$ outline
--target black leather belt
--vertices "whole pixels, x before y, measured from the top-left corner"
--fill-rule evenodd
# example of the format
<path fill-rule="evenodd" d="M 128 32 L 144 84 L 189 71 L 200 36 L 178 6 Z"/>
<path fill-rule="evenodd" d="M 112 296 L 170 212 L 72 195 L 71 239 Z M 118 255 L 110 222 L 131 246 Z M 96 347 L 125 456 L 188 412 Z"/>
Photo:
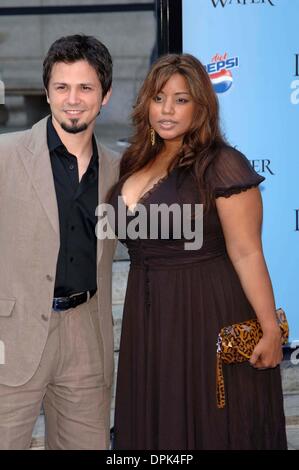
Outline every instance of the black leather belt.
<path fill-rule="evenodd" d="M 53 298 L 52 309 L 55 311 L 62 311 L 77 307 L 78 305 L 82 304 L 90 299 L 96 292 L 96 290 L 90 290 L 92 291 L 88 291 L 76 294 L 72 294 L 71 296 L 67 297 L 61 297 Z"/>

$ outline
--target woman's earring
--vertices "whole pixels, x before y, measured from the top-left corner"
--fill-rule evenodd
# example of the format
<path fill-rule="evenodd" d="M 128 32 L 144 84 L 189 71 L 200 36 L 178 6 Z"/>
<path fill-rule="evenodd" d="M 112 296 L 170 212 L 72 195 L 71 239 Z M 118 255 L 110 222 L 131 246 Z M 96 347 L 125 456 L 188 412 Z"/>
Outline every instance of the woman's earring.
<path fill-rule="evenodd" d="M 151 126 L 150 131 L 150 135 L 151 145 L 154 146 L 156 141 L 156 135 L 155 131 Z"/>

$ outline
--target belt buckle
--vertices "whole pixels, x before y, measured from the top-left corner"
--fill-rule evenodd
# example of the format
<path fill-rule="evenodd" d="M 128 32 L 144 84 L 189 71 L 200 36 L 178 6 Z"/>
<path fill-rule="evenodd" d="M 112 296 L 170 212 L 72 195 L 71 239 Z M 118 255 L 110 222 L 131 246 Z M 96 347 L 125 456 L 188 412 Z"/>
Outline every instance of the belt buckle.
<path fill-rule="evenodd" d="M 53 300 L 53 304 L 52 309 L 57 312 L 62 311 L 67 309 L 65 308 L 59 308 L 61 307 L 61 303 L 65 301 L 68 298 L 54 298 Z"/>
<path fill-rule="evenodd" d="M 86 294 L 86 300 L 83 302 L 87 302 L 91 299 L 90 291 L 85 291 L 87 292 L 82 292 L 73 294 L 67 297 L 58 297 L 53 299 L 53 305 L 52 310 L 57 311 L 67 310 L 71 308 L 75 308 L 78 304 L 76 302 L 77 297 L 82 296 L 80 295 Z M 68 304 L 66 308 L 59 308 L 59 305 L 64 302 L 67 302 Z"/>

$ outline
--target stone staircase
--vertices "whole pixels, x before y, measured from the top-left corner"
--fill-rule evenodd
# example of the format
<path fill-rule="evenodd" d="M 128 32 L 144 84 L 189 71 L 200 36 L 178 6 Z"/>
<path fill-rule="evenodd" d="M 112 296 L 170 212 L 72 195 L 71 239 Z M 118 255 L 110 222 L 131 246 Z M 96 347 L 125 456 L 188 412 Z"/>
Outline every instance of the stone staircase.
<path fill-rule="evenodd" d="M 299 449 L 299 362 L 293 360 L 289 352 L 281 365 L 284 397 L 284 405 L 286 418 L 288 445 L 290 450 Z M 115 342 L 114 346 L 115 362 L 115 373 L 116 375 L 120 338 L 123 305 L 129 268 L 129 263 L 126 259 L 126 253 L 123 248 L 119 246 L 116 253 L 116 257 L 113 266 L 113 306 L 114 328 Z M 34 429 L 31 447 L 33 450 L 44 449 L 44 417 L 42 413 L 38 419 Z M 115 394 L 113 391 L 113 397 L 111 409 L 111 426 L 113 426 L 114 412 L 114 402 Z M 296 355 L 299 357 L 299 353 Z"/>

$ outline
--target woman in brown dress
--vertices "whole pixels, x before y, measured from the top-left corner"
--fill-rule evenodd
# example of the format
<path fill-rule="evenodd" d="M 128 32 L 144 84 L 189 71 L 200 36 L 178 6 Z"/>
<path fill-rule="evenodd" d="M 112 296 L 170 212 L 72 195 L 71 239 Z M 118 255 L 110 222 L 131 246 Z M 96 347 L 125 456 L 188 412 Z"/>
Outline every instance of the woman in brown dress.
<path fill-rule="evenodd" d="M 126 229 L 138 214 L 133 208 L 144 206 L 147 216 L 147 237 L 119 236 L 128 247 L 131 263 L 125 302 L 118 370 L 115 423 L 115 449 L 182 449 L 286 449 L 285 424 L 279 364 L 282 358 L 281 335 L 275 317 L 274 296 L 261 245 L 262 202 L 258 185 L 265 179 L 258 175 L 240 152 L 226 144 L 219 129 L 218 103 L 209 78 L 202 64 L 190 54 L 163 56 L 154 64 L 141 89 L 133 113 L 135 132 L 131 144 L 122 157 L 120 180 L 112 192 L 110 202 L 118 212 L 122 206 L 126 209 Z M 256 317 L 260 322 L 264 334 L 256 347 L 249 362 L 224 366 L 226 393 L 226 407 L 218 409 L 216 399 L 216 340 L 221 327 Z M 150 237 L 150 209 L 153 204 L 199 205 L 203 203 L 203 244 L 196 249 L 185 249 L 186 236 L 174 236 L 178 223 L 177 216 L 169 215 L 169 238 L 162 237 L 162 221 L 158 228 L 158 238 Z M 190 219 L 194 227 L 196 219 L 194 210 Z"/>

